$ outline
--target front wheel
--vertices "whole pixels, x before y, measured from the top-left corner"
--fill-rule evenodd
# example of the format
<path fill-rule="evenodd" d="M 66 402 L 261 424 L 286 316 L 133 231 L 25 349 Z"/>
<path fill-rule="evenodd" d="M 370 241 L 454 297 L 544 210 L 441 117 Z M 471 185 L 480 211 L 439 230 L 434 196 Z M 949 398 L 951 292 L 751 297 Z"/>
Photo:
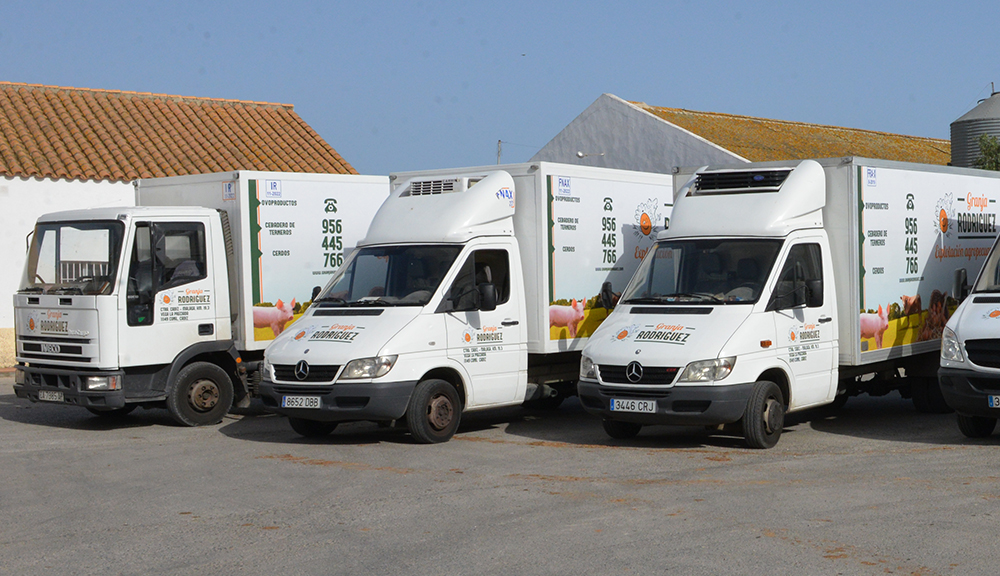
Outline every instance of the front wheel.
<path fill-rule="evenodd" d="M 918 412 L 933 414 L 944 414 L 953 412 L 953 410 L 946 402 L 940 388 L 937 378 L 917 377 L 909 377 L 914 379 L 911 385 L 911 395 L 914 406 Z"/>
<path fill-rule="evenodd" d="M 960 431 L 968 438 L 982 438 L 989 437 L 993 432 L 997 423 L 997 419 L 989 417 L 967 416 L 958 413 L 957 420 Z"/>
<path fill-rule="evenodd" d="M 406 412 L 406 421 L 411 435 L 420 443 L 428 444 L 445 442 L 452 438 L 459 425 L 462 408 L 458 392 L 454 386 L 444 380 L 433 379 L 419 382 L 412 393 Z"/>
<path fill-rule="evenodd" d="M 217 365 L 206 362 L 195 362 L 182 368 L 173 387 L 167 395 L 166 403 L 171 416 L 180 424 L 188 426 L 197 426 L 215 424 L 221 421 L 231 408 L 234 396 L 233 384 L 227 373 Z"/>
<path fill-rule="evenodd" d="M 766 449 L 776 445 L 781 435 L 784 419 L 784 400 L 780 389 L 774 382 L 762 381 L 754 383 L 745 411 L 742 421 L 744 437 L 748 445 L 753 448 Z"/>
<path fill-rule="evenodd" d="M 336 429 L 338 422 L 330 422 L 311 420 L 293 417 L 288 417 L 289 424 L 294 431 L 303 437 L 310 438 L 323 437 L 328 435 Z"/>

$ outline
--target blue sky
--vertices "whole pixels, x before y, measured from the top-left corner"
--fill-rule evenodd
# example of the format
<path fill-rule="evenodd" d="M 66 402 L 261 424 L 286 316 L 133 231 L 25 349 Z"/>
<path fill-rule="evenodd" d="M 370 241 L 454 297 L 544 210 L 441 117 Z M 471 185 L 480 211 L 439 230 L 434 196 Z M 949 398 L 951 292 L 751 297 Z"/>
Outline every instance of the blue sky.
<path fill-rule="evenodd" d="M 604 92 L 654 105 L 817 123 L 948 139 L 950 123 L 990 95 L 990 81 L 1000 82 L 1000 63 L 995 47 L 999 5 L 993 2 L 729 2 L 699 1 L 625 2 L 465 1 L 242 2 L 60 2 L 5 0 L 0 5 L 0 81 L 287 103 L 362 174 L 387 174 L 392 171 L 495 164 L 498 139 L 504 141 L 502 162 L 524 162 Z"/>

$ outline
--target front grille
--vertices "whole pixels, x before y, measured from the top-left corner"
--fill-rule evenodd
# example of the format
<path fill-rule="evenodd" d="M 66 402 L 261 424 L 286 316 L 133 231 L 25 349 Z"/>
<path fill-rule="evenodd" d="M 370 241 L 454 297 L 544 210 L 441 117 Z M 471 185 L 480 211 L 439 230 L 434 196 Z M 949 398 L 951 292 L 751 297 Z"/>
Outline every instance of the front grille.
<path fill-rule="evenodd" d="M 628 379 L 626 373 L 627 366 L 611 365 L 599 365 L 600 375 L 602 381 L 608 383 L 644 385 L 668 385 L 672 383 L 678 370 L 678 367 L 662 367 L 642 366 L 642 376 L 638 381 L 633 382 Z"/>
<path fill-rule="evenodd" d="M 310 395 L 325 395 L 331 392 L 334 386 L 330 385 L 325 386 L 307 385 L 293 386 L 287 385 L 274 385 L 273 389 L 276 394 L 285 395 L 301 395 L 305 394 Z"/>
<path fill-rule="evenodd" d="M 771 191 L 777 191 L 790 173 L 791 169 L 771 170 L 731 171 L 701 173 L 697 176 L 695 188 L 699 193 L 732 193 L 750 191 L 766 192 Z"/>
<path fill-rule="evenodd" d="M 965 348 L 970 362 L 980 366 L 994 368 L 1000 368 L 1000 339 L 974 339 L 965 341 Z"/>
<path fill-rule="evenodd" d="M 340 365 L 309 365 L 309 372 L 306 378 L 300 380 L 295 373 L 295 365 L 279 365 L 277 364 L 273 366 L 276 380 L 294 382 L 300 381 L 309 382 L 332 382 L 340 369 Z"/>

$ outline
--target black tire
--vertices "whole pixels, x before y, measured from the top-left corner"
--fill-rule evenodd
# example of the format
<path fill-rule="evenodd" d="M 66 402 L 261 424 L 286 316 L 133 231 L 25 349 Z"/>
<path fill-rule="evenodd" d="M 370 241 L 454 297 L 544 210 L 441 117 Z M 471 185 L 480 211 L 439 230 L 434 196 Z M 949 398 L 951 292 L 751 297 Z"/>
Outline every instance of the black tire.
<path fill-rule="evenodd" d="M 605 432 L 612 438 L 622 440 L 630 439 L 636 437 L 644 425 L 636 423 L 605 419 L 601 421 Z"/>
<path fill-rule="evenodd" d="M 946 402 L 941 391 L 937 378 L 915 377 L 909 377 L 913 380 L 911 384 L 911 395 L 914 406 L 918 412 L 932 414 L 946 414 L 954 411 Z"/>
<path fill-rule="evenodd" d="M 966 416 L 958 413 L 957 418 L 960 431 L 968 438 L 983 438 L 991 436 L 997 424 L 997 419 L 988 417 Z"/>
<path fill-rule="evenodd" d="M 565 396 L 561 394 L 557 394 L 558 395 L 527 401 L 524 405 L 527 409 L 536 410 L 550 411 L 558 409 L 565 399 Z"/>
<path fill-rule="evenodd" d="M 784 400 L 780 389 L 775 383 L 767 381 L 755 382 L 742 419 L 743 435 L 750 448 L 765 449 L 771 448 L 777 444 L 782 431 L 784 420 Z"/>
<path fill-rule="evenodd" d="M 132 412 L 139 405 L 135 404 L 128 404 L 123 407 L 111 409 L 102 409 L 90 407 L 85 408 L 94 415 L 104 419 L 115 419 L 124 417 Z"/>
<path fill-rule="evenodd" d="M 303 437 L 312 438 L 323 437 L 328 435 L 336 429 L 338 422 L 331 422 L 311 420 L 293 417 L 288 417 L 289 424 L 294 431 Z"/>
<path fill-rule="evenodd" d="M 409 431 L 417 442 L 427 444 L 446 442 L 453 436 L 459 425 L 462 409 L 461 401 L 456 388 L 444 380 L 430 379 L 418 383 L 411 396 L 406 413 L 406 420 Z"/>
<path fill-rule="evenodd" d="M 196 362 L 186 366 L 180 370 L 173 387 L 169 390 L 166 401 L 167 407 L 172 417 L 179 423 L 186 426 L 196 426 L 216 424 L 221 421 L 231 408 L 234 397 L 234 390 L 232 381 L 225 371 L 217 365 L 206 362 Z"/>

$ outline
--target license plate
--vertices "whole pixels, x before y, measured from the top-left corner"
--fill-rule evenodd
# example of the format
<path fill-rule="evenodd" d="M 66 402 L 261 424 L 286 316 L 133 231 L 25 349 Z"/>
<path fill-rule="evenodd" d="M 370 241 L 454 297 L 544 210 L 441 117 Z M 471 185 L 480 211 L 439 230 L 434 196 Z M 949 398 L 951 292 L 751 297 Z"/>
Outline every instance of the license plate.
<path fill-rule="evenodd" d="M 38 393 L 38 397 L 40 401 L 55 402 L 64 402 L 64 393 L 60 391 L 50 391 L 40 390 Z"/>
<path fill-rule="evenodd" d="M 657 409 L 657 405 L 656 401 L 648 400 L 616 399 L 611 399 L 610 407 L 612 411 L 648 413 L 655 413 Z"/>
<path fill-rule="evenodd" d="M 282 401 L 282 408 L 320 408 L 320 396 L 283 396 Z"/>
<path fill-rule="evenodd" d="M 1000 396 L 996 395 L 989 395 L 988 398 L 988 403 L 990 408 L 1000 408 Z"/>

